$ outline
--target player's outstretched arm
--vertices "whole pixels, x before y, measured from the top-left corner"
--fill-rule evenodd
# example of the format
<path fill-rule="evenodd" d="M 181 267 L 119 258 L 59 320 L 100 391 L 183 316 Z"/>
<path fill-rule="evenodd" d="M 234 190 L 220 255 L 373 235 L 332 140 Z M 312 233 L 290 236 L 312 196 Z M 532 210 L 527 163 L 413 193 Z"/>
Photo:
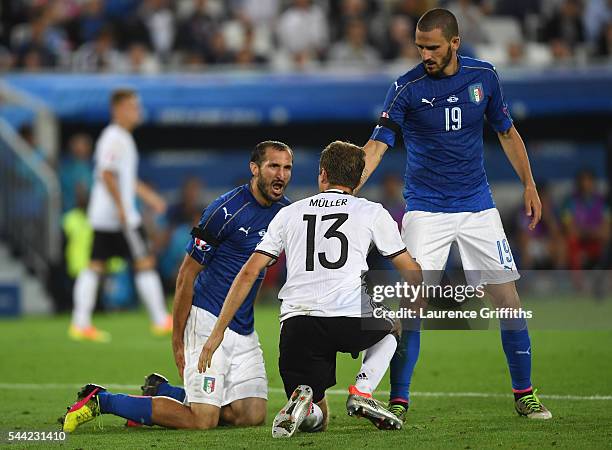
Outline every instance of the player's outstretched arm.
<path fill-rule="evenodd" d="M 413 258 L 408 251 L 406 251 L 392 258 L 391 262 L 405 280 L 409 283 L 415 285 L 421 284 L 423 280 L 421 266 Z"/>
<path fill-rule="evenodd" d="M 167 207 L 166 201 L 158 193 L 145 183 L 140 180 L 137 181 L 136 190 L 137 194 L 141 199 L 144 202 L 150 207 L 158 214 L 165 214 Z"/>
<path fill-rule="evenodd" d="M 532 173 L 525 145 L 520 135 L 513 125 L 506 131 L 497 134 L 504 151 L 515 171 L 519 177 L 524 187 L 524 203 L 526 215 L 531 217 L 531 221 L 528 229 L 533 230 L 542 217 L 542 207 Z"/>
<path fill-rule="evenodd" d="M 186 254 L 179 270 L 176 283 L 175 295 L 173 305 L 173 328 L 172 343 L 175 362 L 181 378 L 183 377 L 184 361 L 184 329 L 191 309 L 193 294 L 193 286 L 198 273 L 205 267 L 201 265 L 190 256 Z"/>
<path fill-rule="evenodd" d="M 213 355 L 222 342 L 225 330 L 229 325 L 235 314 L 243 303 L 260 273 L 265 269 L 272 260 L 270 256 L 255 252 L 244 265 L 234 280 L 226 297 L 223 306 L 213 329 L 202 350 L 199 360 L 198 369 L 201 373 L 205 372 L 206 368 L 210 367 Z"/>
<path fill-rule="evenodd" d="M 374 140 L 369 140 L 363 148 L 365 153 L 365 165 L 360 182 L 356 189 L 354 191 L 354 195 L 359 191 L 379 164 L 388 147 L 386 143 Z"/>

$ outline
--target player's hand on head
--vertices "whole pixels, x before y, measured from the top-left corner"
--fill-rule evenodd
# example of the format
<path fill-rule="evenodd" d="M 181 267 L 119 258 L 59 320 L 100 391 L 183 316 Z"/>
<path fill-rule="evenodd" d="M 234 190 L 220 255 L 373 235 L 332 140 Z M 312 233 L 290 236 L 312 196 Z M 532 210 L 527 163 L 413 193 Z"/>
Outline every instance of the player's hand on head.
<path fill-rule="evenodd" d="M 525 189 L 524 195 L 525 211 L 527 216 L 532 217 L 528 227 L 530 230 L 534 230 L 537 224 L 540 222 L 542 214 L 542 206 L 537 190 L 535 186 L 527 186 Z"/>
<path fill-rule="evenodd" d="M 203 374 L 207 368 L 211 367 L 212 359 L 215 351 L 217 350 L 221 343 L 223 338 L 223 333 L 216 333 L 213 331 L 209 337 L 204 345 L 199 359 L 198 366 L 198 371 Z"/>

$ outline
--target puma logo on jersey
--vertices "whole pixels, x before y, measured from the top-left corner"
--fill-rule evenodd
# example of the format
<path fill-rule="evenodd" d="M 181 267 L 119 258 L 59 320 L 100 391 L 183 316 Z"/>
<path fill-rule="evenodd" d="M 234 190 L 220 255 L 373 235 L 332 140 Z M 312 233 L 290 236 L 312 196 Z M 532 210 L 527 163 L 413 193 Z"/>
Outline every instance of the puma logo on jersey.
<path fill-rule="evenodd" d="M 427 98 L 422 98 L 421 102 L 424 103 L 428 104 L 432 107 L 434 107 L 434 105 L 433 103 L 435 99 L 435 96 L 431 101 L 426 99 Z"/>
<path fill-rule="evenodd" d="M 395 88 L 396 92 L 402 85 L 398 84 L 398 82 L 396 81 L 394 82 Z"/>
<path fill-rule="evenodd" d="M 225 215 L 224 219 L 228 219 L 227 218 L 232 216 L 232 214 L 228 212 L 226 207 L 221 208 L 223 209 Z"/>
<path fill-rule="evenodd" d="M 521 351 L 519 350 L 515 351 L 515 354 L 520 355 L 531 355 L 530 350 L 531 352 L 531 347 L 530 347 L 525 351 Z"/>
<path fill-rule="evenodd" d="M 250 227 L 247 229 L 243 228 L 245 227 L 240 227 L 239 230 L 240 231 L 244 232 L 247 237 L 249 232 L 249 231 L 251 227 Z"/>

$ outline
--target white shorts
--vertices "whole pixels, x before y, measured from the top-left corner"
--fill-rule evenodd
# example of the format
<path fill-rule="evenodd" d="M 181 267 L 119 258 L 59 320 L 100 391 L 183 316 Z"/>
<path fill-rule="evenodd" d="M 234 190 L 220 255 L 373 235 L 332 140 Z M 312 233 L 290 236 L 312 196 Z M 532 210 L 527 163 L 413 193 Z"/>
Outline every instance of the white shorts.
<path fill-rule="evenodd" d="M 227 328 L 222 343 L 213 356 L 211 367 L 207 369 L 205 373 L 199 373 L 197 367 L 202 348 L 211 332 L 218 317 L 203 309 L 192 306 L 185 328 L 184 337 L 185 366 L 184 371 L 184 385 L 186 393 L 186 403 L 202 403 L 222 407 L 240 399 L 253 397 L 267 399 L 268 387 L 263 355 L 256 332 L 246 335 L 239 334 Z"/>
<path fill-rule="evenodd" d="M 424 273 L 424 280 L 428 283 L 437 284 L 446 265 L 452 242 L 457 242 L 466 279 L 469 284 L 476 285 L 485 283 L 499 284 L 516 280 L 520 277 L 497 209 L 492 208 L 480 212 L 438 213 L 415 211 L 406 212 L 402 221 L 402 238 L 408 250 L 421 266 L 424 271 L 432 271 Z"/>

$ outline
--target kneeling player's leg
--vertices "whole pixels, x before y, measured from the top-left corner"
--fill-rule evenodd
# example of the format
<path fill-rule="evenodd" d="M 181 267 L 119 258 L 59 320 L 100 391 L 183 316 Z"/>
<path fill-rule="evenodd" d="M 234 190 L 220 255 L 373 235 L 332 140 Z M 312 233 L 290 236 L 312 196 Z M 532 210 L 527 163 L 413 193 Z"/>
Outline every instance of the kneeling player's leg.
<path fill-rule="evenodd" d="M 188 429 L 207 429 L 216 427 L 219 420 L 220 408 L 212 405 L 192 403 L 190 407 L 168 397 L 144 397 L 119 394 L 113 394 L 105 391 L 98 393 L 101 414 L 113 414 L 144 425 L 158 425 L 171 428 Z"/>
<path fill-rule="evenodd" d="M 289 402 L 277 416 L 275 422 L 282 417 L 282 412 L 291 408 L 292 401 L 298 406 L 302 406 L 299 402 L 302 395 L 298 395 L 294 402 L 295 391 L 302 386 L 308 386 L 312 399 L 306 417 L 297 423 L 297 427 L 302 431 L 324 431 L 327 427 L 327 404 L 325 400 L 325 390 L 336 383 L 335 378 L 336 354 L 335 350 L 329 347 L 329 340 L 321 317 L 297 316 L 284 321 L 281 330 L 280 341 L 279 370 Z"/>
<path fill-rule="evenodd" d="M 241 426 L 254 426 L 263 424 L 266 418 L 268 386 L 265 363 L 258 336 L 255 331 L 247 335 L 241 335 L 230 330 L 225 333 L 233 344 L 233 353 L 225 379 L 225 386 L 221 419 L 223 423 Z"/>
<path fill-rule="evenodd" d="M 265 423 L 267 408 L 267 400 L 262 398 L 256 398 L 252 397 L 236 400 L 221 408 L 221 421 L 225 424 L 239 426 L 255 426 L 262 425 Z"/>
<path fill-rule="evenodd" d="M 356 379 L 355 387 L 362 393 L 372 394 L 379 384 L 387 370 L 397 348 L 397 340 L 394 335 L 388 334 L 381 340 L 364 351 L 363 355 L 362 364 Z"/>

